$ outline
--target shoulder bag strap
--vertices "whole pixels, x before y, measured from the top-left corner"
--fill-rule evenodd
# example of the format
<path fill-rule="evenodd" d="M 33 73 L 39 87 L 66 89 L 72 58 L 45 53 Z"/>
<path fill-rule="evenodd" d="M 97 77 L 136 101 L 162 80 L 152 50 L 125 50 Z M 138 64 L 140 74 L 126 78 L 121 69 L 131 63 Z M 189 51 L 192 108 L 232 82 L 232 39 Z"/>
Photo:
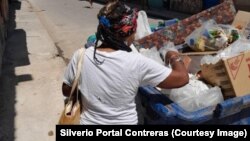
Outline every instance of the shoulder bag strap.
<path fill-rule="evenodd" d="M 85 48 L 82 48 L 78 50 L 78 59 L 77 57 L 78 61 L 77 66 L 77 70 L 73 84 L 71 90 L 69 99 L 71 99 L 78 83 L 79 82 L 79 78 L 81 73 L 81 69 L 84 61 Z M 78 90 L 77 92 L 77 98 L 78 96 Z"/>

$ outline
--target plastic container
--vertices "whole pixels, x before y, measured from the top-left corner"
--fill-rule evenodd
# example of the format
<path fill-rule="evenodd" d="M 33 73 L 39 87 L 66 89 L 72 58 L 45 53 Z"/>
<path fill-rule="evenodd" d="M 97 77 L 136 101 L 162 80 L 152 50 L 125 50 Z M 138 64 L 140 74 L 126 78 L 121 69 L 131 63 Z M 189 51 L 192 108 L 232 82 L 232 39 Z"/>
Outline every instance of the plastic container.
<path fill-rule="evenodd" d="M 231 99 L 229 99 L 217 105 L 211 106 L 192 112 L 188 112 L 183 109 L 177 104 L 173 102 L 164 95 L 162 94 L 156 89 L 152 87 L 148 86 L 149 87 L 143 87 L 139 88 L 139 92 L 141 97 L 142 104 L 145 110 L 144 117 L 145 124 L 211 124 L 234 125 L 250 125 L 250 95 L 242 97 L 238 97 Z"/>
<path fill-rule="evenodd" d="M 179 19 L 175 18 L 174 19 L 166 20 L 165 23 L 165 27 L 166 27 L 170 26 L 179 22 Z"/>
<path fill-rule="evenodd" d="M 152 32 L 155 32 L 162 29 L 177 23 L 180 21 L 176 18 L 172 19 L 163 21 L 159 21 L 158 24 L 159 25 L 151 24 L 150 27 Z"/>

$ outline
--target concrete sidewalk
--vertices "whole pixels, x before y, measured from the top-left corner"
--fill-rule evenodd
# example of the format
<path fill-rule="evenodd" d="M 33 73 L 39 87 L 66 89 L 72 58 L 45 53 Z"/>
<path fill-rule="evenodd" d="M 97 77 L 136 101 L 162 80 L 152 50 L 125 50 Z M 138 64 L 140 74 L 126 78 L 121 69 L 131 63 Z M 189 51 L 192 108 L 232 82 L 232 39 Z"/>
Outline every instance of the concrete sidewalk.
<path fill-rule="evenodd" d="M 58 57 L 58 53 L 55 46 L 48 33 L 37 16 L 39 11 L 34 11 L 34 10 L 28 0 L 19 1 L 12 2 L 11 9 L 10 31 L 4 56 L 4 61 L 2 73 L 0 80 L 0 141 L 55 141 L 55 126 L 59 118 L 61 110 L 63 109 L 63 98 L 61 94 L 62 75 L 65 67 L 64 61 Z"/>

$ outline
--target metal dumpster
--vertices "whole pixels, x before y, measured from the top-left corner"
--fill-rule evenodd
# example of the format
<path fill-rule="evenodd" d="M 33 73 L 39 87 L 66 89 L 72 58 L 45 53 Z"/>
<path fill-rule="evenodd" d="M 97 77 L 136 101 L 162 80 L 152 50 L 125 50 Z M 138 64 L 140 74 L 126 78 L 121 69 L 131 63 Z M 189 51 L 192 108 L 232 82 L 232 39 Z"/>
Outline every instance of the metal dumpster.
<path fill-rule="evenodd" d="M 143 107 L 144 114 L 144 120 L 145 124 L 209 124 L 232 125 L 250 125 L 250 95 L 242 97 L 238 97 L 230 99 L 216 105 L 204 108 L 194 112 L 188 112 L 183 109 L 177 104 L 173 102 L 155 88 L 150 86 L 146 86 L 148 87 L 143 87 L 139 88 L 139 92 Z"/>

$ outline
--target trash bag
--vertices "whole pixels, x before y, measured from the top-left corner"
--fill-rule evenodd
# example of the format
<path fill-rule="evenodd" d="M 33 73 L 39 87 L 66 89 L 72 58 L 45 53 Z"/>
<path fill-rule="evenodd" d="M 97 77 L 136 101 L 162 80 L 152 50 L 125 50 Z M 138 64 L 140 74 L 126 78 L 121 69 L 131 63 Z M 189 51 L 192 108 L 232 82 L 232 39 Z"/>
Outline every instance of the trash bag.
<path fill-rule="evenodd" d="M 175 18 L 173 19 L 161 21 L 158 22 L 158 25 L 151 24 L 150 27 L 152 32 L 155 32 L 162 29 L 177 23 L 179 22 L 179 19 Z"/>
<path fill-rule="evenodd" d="M 139 51 L 140 53 L 146 57 L 147 57 L 159 63 L 160 64 L 164 65 L 165 64 L 162 59 L 156 47 L 154 47 L 150 49 L 141 48 Z"/>
<path fill-rule="evenodd" d="M 196 79 L 194 75 L 193 77 L 192 74 L 190 77 L 189 84 L 183 87 L 175 89 L 162 89 L 161 91 L 173 101 L 178 104 L 184 109 L 189 112 L 193 112 L 206 107 L 215 105 L 223 101 L 224 100 L 223 97 L 221 90 L 219 87 L 209 88 L 209 86 L 204 83 L 203 82 Z"/>
<path fill-rule="evenodd" d="M 233 27 L 228 25 L 224 25 L 218 24 L 213 20 L 208 20 L 210 21 L 205 22 L 201 27 L 197 29 L 187 37 L 185 41 L 194 51 L 198 51 L 202 52 L 207 51 L 217 51 L 227 47 L 229 45 L 235 41 L 239 39 L 239 33 L 237 29 Z"/>
<path fill-rule="evenodd" d="M 230 58 L 234 56 L 238 55 L 243 52 L 248 51 L 250 51 L 250 41 L 249 41 L 246 39 L 243 38 L 238 40 L 232 44 L 227 48 L 218 52 L 216 56 L 207 55 L 202 58 L 201 61 L 201 65 L 206 64 L 215 64 L 220 61 L 218 60 Z"/>
<path fill-rule="evenodd" d="M 137 25 L 137 30 L 135 36 L 135 40 L 137 40 L 149 35 L 152 33 L 148 20 L 147 15 L 145 11 L 140 11 L 138 12 Z"/>

